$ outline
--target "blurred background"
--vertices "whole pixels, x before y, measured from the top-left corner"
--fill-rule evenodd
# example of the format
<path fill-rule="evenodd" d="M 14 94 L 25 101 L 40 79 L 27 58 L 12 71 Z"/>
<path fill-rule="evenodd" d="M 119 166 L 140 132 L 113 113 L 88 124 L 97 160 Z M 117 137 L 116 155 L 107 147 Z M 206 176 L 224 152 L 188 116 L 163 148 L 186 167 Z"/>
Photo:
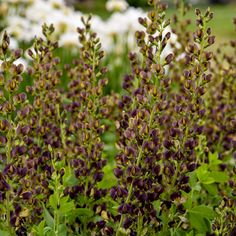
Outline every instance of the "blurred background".
<path fill-rule="evenodd" d="M 213 32 L 217 36 L 218 42 L 222 42 L 225 38 L 226 39 L 236 38 L 235 31 L 232 22 L 234 17 L 236 17 L 236 0 L 188 0 L 184 2 L 191 3 L 192 7 L 187 16 L 188 17 L 193 20 L 195 19 L 194 8 L 206 9 L 209 5 L 214 13 L 214 19 L 211 25 Z M 92 12 L 98 14 L 102 17 L 105 18 L 109 17 L 110 13 L 106 9 L 106 4 L 107 0 L 67 0 L 67 3 L 74 6 L 77 9 L 86 12 Z M 144 9 L 148 9 L 147 0 L 127 0 L 128 4 L 135 7 L 140 7 Z M 167 13 L 170 18 L 176 10 L 174 7 L 173 0 L 167 0 L 165 1 L 161 1 L 167 3 L 169 7 Z"/>
<path fill-rule="evenodd" d="M 87 16 L 89 12 L 93 14 L 92 23 L 92 28 L 98 35 L 101 40 L 103 50 L 105 51 L 105 57 L 102 63 L 109 69 L 108 78 L 110 78 L 107 92 L 114 91 L 118 93 L 121 89 L 122 78 L 130 69 L 128 57 L 128 52 L 137 50 L 136 41 L 134 35 L 136 31 L 144 29 L 138 23 L 138 18 L 145 16 L 148 9 L 147 0 L 0 0 L 0 32 L 6 30 L 11 36 L 11 48 L 22 47 L 25 51 L 25 55 L 23 59 L 26 66 L 31 61 L 27 55 L 27 49 L 32 47 L 33 41 L 36 36 L 42 36 L 41 27 L 43 23 L 53 24 L 56 30 L 54 34 L 55 38 L 59 43 L 60 48 L 57 52 L 63 63 L 70 63 L 74 58 L 78 56 L 78 50 L 79 42 L 76 28 L 81 26 L 81 16 Z M 195 8 L 199 8 L 204 12 L 209 5 L 214 14 L 214 18 L 209 24 L 212 30 L 212 34 L 216 36 L 216 42 L 212 49 L 213 51 L 224 42 L 236 38 L 236 30 L 232 20 L 236 17 L 236 0 L 181 0 L 192 5 L 185 18 L 191 19 L 191 24 L 188 29 L 191 33 L 195 31 Z M 175 0 L 164 0 L 169 6 L 166 13 L 168 18 L 172 18 L 176 11 L 174 4 Z M 170 42 L 176 45 L 178 40 L 173 33 Z M 170 45 L 162 56 L 164 57 L 172 51 Z M 66 78 L 61 82 L 66 85 Z M 167 30 L 171 31 L 171 27 Z"/>

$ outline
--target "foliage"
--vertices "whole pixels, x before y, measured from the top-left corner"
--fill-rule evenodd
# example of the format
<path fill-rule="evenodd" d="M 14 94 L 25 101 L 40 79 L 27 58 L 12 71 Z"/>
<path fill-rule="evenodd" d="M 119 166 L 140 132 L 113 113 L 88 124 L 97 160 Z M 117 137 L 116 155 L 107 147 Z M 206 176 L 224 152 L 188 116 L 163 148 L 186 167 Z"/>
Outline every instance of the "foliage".
<path fill-rule="evenodd" d="M 109 81 L 106 77 L 107 69 L 101 65 L 104 56 L 99 38 L 91 29 L 91 17 L 81 19 L 83 27 L 77 28 L 80 44 L 78 54 L 70 64 L 63 62 L 58 56 L 58 45 L 53 36 L 54 29 L 53 25 L 42 27 L 43 37 L 35 38 L 33 46 L 28 52 L 33 62 L 26 68 L 21 64 L 16 65 L 15 61 L 22 56 L 22 49 L 10 50 L 10 39 L 7 33 L 3 34 L 0 50 L 1 69 L 0 76 L 0 113 L 0 235 L 59 235 L 164 235 L 234 235 L 236 230 L 236 170 L 235 166 L 236 146 L 235 82 L 236 62 L 234 57 L 219 50 L 214 54 L 208 50 L 215 40 L 208 25 L 214 15 L 208 8 L 205 13 L 196 8 L 196 30 L 192 35 L 188 30 L 189 22 L 186 18 L 187 7 L 182 0 L 176 4 L 179 14 L 174 16 L 172 23 L 165 17 L 166 5 L 156 0 L 148 0 L 152 8 L 147 17 L 139 18 L 139 22 L 143 29 L 135 33 L 139 52 L 129 54 L 130 72 L 124 77 L 121 94 L 104 94 Z M 171 34 L 167 29 L 170 24 L 178 38 L 178 44 L 172 45 L 172 51 L 164 59 L 161 56 L 169 41 Z M 236 40 L 226 45 L 236 52 Z"/>

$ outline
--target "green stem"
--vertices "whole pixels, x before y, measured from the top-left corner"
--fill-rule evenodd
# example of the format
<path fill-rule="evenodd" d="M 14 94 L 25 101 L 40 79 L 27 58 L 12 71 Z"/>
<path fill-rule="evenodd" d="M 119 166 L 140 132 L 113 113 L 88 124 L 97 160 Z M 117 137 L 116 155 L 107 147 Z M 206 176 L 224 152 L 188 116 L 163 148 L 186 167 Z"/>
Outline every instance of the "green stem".
<path fill-rule="evenodd" d="M 62 121 L 61 117 L 59 104 L 56 105 L 58 120 L 59 120 L 60 130 L 61 139 L 63 148 L 64 151 L 66 147 L 66 145 L 65 132 Z"/>
<path fill-rule="evenodd" d="M 57 209 L 54 209 L 54 231 L 56 236 L 59 236 L 59 228 L 60 218 L 59 213 L 60 201 L 59 184 L 60 186 L 59 181 L 60 175 L 57 174 L 55 178 L 55 181 L 54 192 L 56 195 L 57 205 Z M 57 172 L 55 164 L 55 155 L 53 150 L 51 150 L 53 159 L 52 162 L 52 163 L 54 170 L 55 171 Z"/>
<path fill-rule="evenodd" d="M 10 221 L 10 205 L 11 207 L 10 200 L 10 193 L 8 190 L 6 193 L 6 213 L 8 229 L 11 234 L 12 235 L 16 235 L 13 232 L 13 231 Z M 10 129 L 7 135 L 7 153 L 6 151 L 7 163 L 5 164 L 10 164 L 11 160 L 11 141 L 12 137 L 11 133 L 11 129 Z M 8 113 L 8 119 L 10 123 L 11 120 L 10 113 L 9 115 Z M 9 94 L 10 100 L 11 98 Z"/>

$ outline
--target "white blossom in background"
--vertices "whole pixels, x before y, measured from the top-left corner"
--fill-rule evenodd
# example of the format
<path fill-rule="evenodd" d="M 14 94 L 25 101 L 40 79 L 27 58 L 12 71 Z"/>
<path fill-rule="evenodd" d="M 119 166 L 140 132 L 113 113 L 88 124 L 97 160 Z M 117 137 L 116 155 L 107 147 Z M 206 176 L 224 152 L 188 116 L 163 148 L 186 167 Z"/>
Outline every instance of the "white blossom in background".
<path fill-rule="evenodd" d="M 129 7 L 128 3 L 124 0 L 108 0 L 106 3 L 106 9 L 111 12 L 115 11 L 119 11 L 120 12 L 124 11 Z"/>
<path fill-rule="evenodd" d="M 63 45 L 67 47 L 74 47 L 78 45 L 78 34 L 75 30 L 75 32 L 67 32 L 61 35 L 60 40 L 60 45 Z"/>
<path fill-rule="evenodd" d="M 76 29 L 82 26 L 81 19 L 82 13 L 67 6 L 63 0 L 8 0 L 6 1 L 25 2 L 31 2 L 24 10 L 23 14 L 17 14 L 17 11 L 11 10 L 7 18 L 8 25 L 7 30 L 14 38 L 20 41 L 30 42 L 37 36 L 42 37 L 42 27 L 43 23 L 52 24 L 55 26 L 55 33 L 54 35 L 59 42 L 59 46 L 66 46 L 70 47 L 79 45 L 78 35 Z M 95 15 L 92 19 L 92 28 L 98 35 L 101 41 L 103 49 L 107 52 L 113 52 L 118 55 L 123 53 L 126 47 L 133 51 L 137 50 L 135 35 L 136 30 L 145 30 L 138 22 L 138 18 L 146 15 L 142 9 L 129 7 L 125 0 L 109 0 L 106 5 L 109 10 L 116 11 L 106 20 L 104 20 L 100 17 Z M 169 44 L 162 55 L 168 54 L 171 50 Z M 175 35 L 172 35 L 171 40 L 176 42 Z"/>
<path fill-rule="evenodd" d="M 104 29 L 105 37 L 116 38 L 116 49 L 119 50 L 123 50 L 124 44 L 128 44 L 126 45 L 132 50 L 134 49 L 136 45 L 136 41 L 134 35 L 137 30 L 142 30 L 143 28 L 138 22 L 138 18 L 144 16 L 145 14 L 143 10 L 136 8 L 129 7 L 125 12 L 121 13 L 117 12 L 112 14 L 110 18 L 105 22 L 106 26 Z"/>

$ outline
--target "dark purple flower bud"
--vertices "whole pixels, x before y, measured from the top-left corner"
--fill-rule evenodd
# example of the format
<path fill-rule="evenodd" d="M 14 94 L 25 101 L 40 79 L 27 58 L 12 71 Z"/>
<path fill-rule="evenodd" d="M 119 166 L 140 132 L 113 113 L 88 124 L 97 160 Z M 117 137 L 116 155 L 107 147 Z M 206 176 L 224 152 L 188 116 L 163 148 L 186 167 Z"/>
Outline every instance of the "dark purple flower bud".
<path fill-rule="evenodd" d="M 132 98 L 130 96 L 124 95 L 122 98 L 123 103 L 126 104 L 130 104 L 132 102 Z"/>
<path fill-rule="evenodd" d="M 185 147 L 190 149 L 190 150 L 194 149 L 197 145 L 197 143 L 194 139 L 190 139 L 185 142 Z"/>
<path fill-rule="evenodd" d="M 181 192 L 175 192 L 170 195 L 170 199 L 173 201 L 176 199 L 181 197 Z"/>
<path fill-rule="evenodd" d="M 0 146 L 5 146 L 7 142 L 7 138 L 4 136 L 0 136 Z"/>
<path fill-rule="evenodd" d="M 150 193 L 148 193 L 148 199 L 151 203 L 152 202 L 158 199 L 159 196 L 158 193 L 154 192 Z"/>
<path fill-rule="evenodd" d="M 179 179 L 180 184 L 187 184 L 189 181 L 189 176 L 181 176 Z"/>
<path fill-rule="evenodd" d="M 189 193 L 191 191 L 191 187 L 188 185 L 183 185 L 182 184 L 181 189 L 187 193 Z"/>
<path fill-rule="evenodd" d="M 70 192 L 70 188 L 68 187 L 66 187 L 63 192 L 65 196 L 69 195 Z"/>
<path fill-rule="evenodd" d="M 22 55 L 23 54 L 23 50 L 21 49 L 16 49 L 13 53 L 14 58 L 15 60 L 19 59 Z"/>
<path fill-rule="evenodd" d="M 166 63 L 169 64 L 173 61 L 174 57 L 174 55 L 172 53 L 168 55 L 165 59 Z"/>
<path fill-rule="evenodd" d="M 154 190 L 157 194 L 158 192 L 158 195 L 161 195 L 164 191 L 164 189 L 162 185 L 159 185 L 155 187 Z"/>
<path fill-rule="evenodd" d="M 1 190 L 0 192 L 0 202 L 2 202 L 5 197 L 3 192 Z"/>
<path fill-rule="evenodd" d="M 124 132 L 124 136 L 128 139 L 130 140 L 135 138 L 135 134 L 134 130 L 128 128 L 128 130 L 127 128 Z"/>
<path fill-rule="evenodd" d="M 118 168 L 115 168 L 114 170 L 114 174 L 118 179 L 121 175 L 122 177 L 123 172 L 122 169 Z"/>
<path fill-rule="evenodd" d="M 105 236 L 106 235 L 114 235 L 114 231 L 112 227 L 107 227 L 107 225 L 104 229 Z"/>
<path fill-rule="evenodd" d="M 148 196 L 147 193 L 140 193 L 138 197 L 137 197 L 139 201 L 142 201 L 140 202 L 144 203 L 148 200 Z"/>
<path fill-rule="evenodd" d="M 132 225 L 132 221 L 131 218 L 126 218 L 123 224 L 123 226 L 126 230 L 127 229 Z"/>
<path fill-rule="evenodd" d="M 27 173 L 27 168 L 25 167 L 21 168 L 19 168 L 19 173 L 20 177 L 24 177 Z"/>
<path fill-rule="evenodd" d="M 209 36 L 208 40 L 208 44 L 211 45 L 215 43 L 215 36 Z"/>
<path fill-rule="evenodd" d="M 30 191 L 29 191 L 22 193 L 22 198 L 25 200 L 29 200 L 31 198 L 32 194 Z"/>
<path fill-rule="evenodd" d="M 118 195 L 116 190 L 113 186 L 110 191 L 110 196 L 113 197 L 111 198 L 115 200 L 116 199 Z"/>
<path fill-rule="evenodd" d="M 9 121 L 5 119 L 1 120 L 0 121 L 0 131 L 3 132 L 7 132 L 11 127 L 11 125 Z"/>
<path fill-rule="evenodd" d="M 171 141 L 166 139 L 165 141 L 164 139 L 164 144 L 163 142 L 164 147 L 168 149 L 172 146 L 172 142 Z"/>
<path fill-rule="evenodd" d="M 172 128 L 170 131 L 170 136 L 172 137 L 176 137 L 180 132 L 180 130 L 176 128 Z"/>
<path fill-rule="evenodd" d="M 18 149 L 17 147 L 19 155 L 24 155 L 22 154 L 26 153 L 27 149 L 26 146 L 18 146 Z"/>
<path fill-rule="evenodd" d="M 192 172 L 193 171 L 197 168 L 197 164 L 194 162 L 190 162 L 192 163 L 188 163 L 187 166 L 188 171 Z"/>
<path fill-rule="evenodd" d="M 28 51 L 28 55 L 33 58 L 34 54 L 32 50 L 30 48 Z"/>
<path fill-rule="evenodd" d="M 21 207 L 19 203 L 13 203 L 15 210 L 15 214 L 18 215 L 19 215 L 20 211 L 21 211 Z"/>
<path fill-rule="evenodd" d="M 105 227 L 106 223 L 106 222 L 102 220 L 103 221 L 99 221 L 96 223 L 98 228 L 101 229 Z"/>
<path fill-rule="evenodd" d="M 127 203 L 122 203 L 118 208 L 118 212 L 122 214 L 131 213 L 133 208 L 132 205 L 131 205 Z"/>
<path fill-rule="evenodd" d="M 45 189 L 48 188 L 49 183 L 45 180 L 43 180 L 42 183 L 42 185 Z"/>
<path fill-rule="evenodd" d="M 143 179 L 137 179 L 139 178 L 133 180 L 133 186 L 138 186 L 136 187 L 142 189 L 144 185 L 144 183 Z"/>
<path fill-rule="evenodd" d="M 21 74 L 24 70 L 24 65 L 20 63 L 20 64 L 17 65 L 16 70 L 17 74 Z"/>
<path fill-rule="evenodd" d="M 165 163 L 164 169 L 164 173 L 168 176 L 170 177 L 174 175 L 175 171 L 174 167 L 170 165 L 166 165 Z"/>
<path fill-rule="evenodd" d="M 168 209 L 172 208 L 171 207 L 171 203 L 172 205 L 171 201 L 165 201 L 167 200 L 163 201 L 162 206 L 164 206 Z"/>
<path fill-rule="evenodd" d="M 164 155 L 165 159 L 169 159 L 171 157 L 172 151 L 168 150 L 167 149 L 164 153 Z"/>
<path fill-rule="evenodd" d="M 94 199 L 97 200 L 101 199 L 103 193 L 102 190 L 95 190 L 94 193 Z"/>
<path fill-rule="evenodd" d="M 17 226 L 15 225 L 17 220 L 17 216 L 13 215 L 12 215 L 10 219 L 10 223 L 13 227 Z"/>
<path fill-rule="evenodd" d="M 160 165 L 157 165 L 153 167 L 152 170 L 153 174 L 157 176 L 160 174 L 160 168 L 161 170 Z"/>
<path fill-rule="evenodd" d="M 101 172 L 96 172 L 94 175 L 94 181 L 97 181 L 98 182 L 102 180 L 104 174 Z"/>

